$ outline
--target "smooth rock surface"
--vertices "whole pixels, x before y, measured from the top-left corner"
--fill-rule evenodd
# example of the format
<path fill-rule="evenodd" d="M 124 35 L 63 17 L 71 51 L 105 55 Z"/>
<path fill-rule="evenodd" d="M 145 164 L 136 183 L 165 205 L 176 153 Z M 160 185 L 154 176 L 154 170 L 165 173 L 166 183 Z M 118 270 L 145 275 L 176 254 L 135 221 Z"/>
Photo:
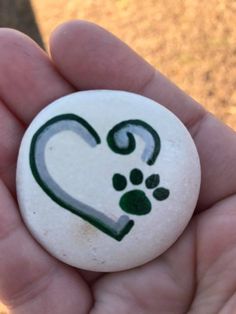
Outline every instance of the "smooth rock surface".
<path fill-rule="evenodd" d="M 119 91 L 100 91 L 79 92 L 69 95 L 55 101 L 37 115 L 25 133 L 20 149 L 17 168 L 17 194 L 22 215 L 26 225 L 40 244 L 55 257 L 73 266 L 94 271 L 117 271 L 132 268 L 143 264 L 157 257 L 172 245 L 183 231 L 192 216 L 198 197 L 200 185 L 200 164 L 196 148 L 189 133 L 176 116 L 162 106 L 151 100 L 135 94 Z"/>

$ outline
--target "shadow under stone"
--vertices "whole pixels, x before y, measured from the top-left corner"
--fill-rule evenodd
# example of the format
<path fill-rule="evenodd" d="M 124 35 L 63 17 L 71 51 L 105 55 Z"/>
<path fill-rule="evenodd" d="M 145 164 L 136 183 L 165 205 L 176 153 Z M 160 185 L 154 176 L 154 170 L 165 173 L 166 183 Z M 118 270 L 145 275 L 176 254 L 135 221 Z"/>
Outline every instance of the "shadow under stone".
<path fill-rule="evenodd" d="M 40 33 L 34 14 L 31 4 L 29 0 L 0 0 L 0 27 L 7 27 L 16 29 L 26 34 L 36 41 L 43 49 L 44 47 L 43 42 Z"/>

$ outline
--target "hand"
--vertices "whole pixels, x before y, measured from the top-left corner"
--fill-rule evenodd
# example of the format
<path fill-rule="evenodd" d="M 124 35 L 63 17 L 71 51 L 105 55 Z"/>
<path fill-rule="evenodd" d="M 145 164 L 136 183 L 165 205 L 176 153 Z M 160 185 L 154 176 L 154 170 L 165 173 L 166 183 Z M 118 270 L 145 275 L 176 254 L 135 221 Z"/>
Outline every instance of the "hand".
<path fill-rule="evenodd" d="M 126 45 L 104 30 L 90 23 L 74 21 L 59 27 L 53 35 L 51 41 L 51 58 L 46 54 L 31 40 L 19 32 L 5 29 L 0 29 L 0 200 L 0 296 L 14 314 L 75 314 L 89 313 L 93 314 L 130 313 L 141 314 L 226 313 L 233 313 L 236 307 L 236 151 L 236 133 L 220 122 L 175 86 L 132 51 Z M 187 126 L 195 141 L 199 152 L 202 168 L 202 185 L 196 214 L 183 234 L 171 248 L 156 260 L 135 269 L 118 273 L 102 274 L 76 270 L 57 261 L 42 249 L 33 239 L 22 222 L 17 205 L 15 194 L 15 168 L 18 149 L 24 130 L 36 114 L 45 106 L 55 99 L 75 91 L 86 89 L 119 89 L 139 93 L 155 100 L 173 111 Z"/>

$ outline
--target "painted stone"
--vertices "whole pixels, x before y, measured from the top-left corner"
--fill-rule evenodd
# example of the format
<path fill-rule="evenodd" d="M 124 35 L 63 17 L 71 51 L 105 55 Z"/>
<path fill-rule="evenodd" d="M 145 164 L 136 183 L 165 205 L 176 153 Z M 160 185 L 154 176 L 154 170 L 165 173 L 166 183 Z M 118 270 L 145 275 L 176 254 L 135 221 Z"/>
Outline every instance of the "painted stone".
<path fill-rule="evenodd" d="M 28 128 L 23 138 L 19 153 L 17 169 L 17 189 L 18 201 L 24 222 L 35 238 L 47 251 L 60 260 L 75 267 L 95 271 L 118 271 L 139 266 L 157 257 L 172 245 L 181 234 L 191 218 L 198 198 L 200 183 L 200 165 L 197 150 L 189 133 L 176 116 L 162 106 L 147 98 L 129 92 L 100 90 L 79 92 L 58 99 L 39 113 Z"/>

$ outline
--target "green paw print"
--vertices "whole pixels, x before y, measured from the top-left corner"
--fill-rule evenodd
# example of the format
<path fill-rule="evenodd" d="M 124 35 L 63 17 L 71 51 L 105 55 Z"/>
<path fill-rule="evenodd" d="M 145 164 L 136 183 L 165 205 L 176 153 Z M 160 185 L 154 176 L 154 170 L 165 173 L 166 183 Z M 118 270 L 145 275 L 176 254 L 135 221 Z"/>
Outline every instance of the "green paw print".
<path fill-rule="evenodd" d="M 151 210 L 152 206 L 150 201 L 144 192 L 140 189 L 133 189 L 133 190 L 126 192 L 121 196 L 119 204 L 122 209 L 123 210 L 128 213 L 138 215 L 143 215 L 148 214 Z M 151 174 L 145 181 L 145 185 L 147 189 L 154 189 L 152 196 L 158 201 L 162 201 L 168 198 L 169 194 L 169 190 L 162 187 L 158 187 L 160 180 L 159 174 Z M 113 175 L 112 181 L 114 189 L 117 191 L 123 191 L 127 186 L 127 181 L 126 177 L 121 174 L 117 173 Z M 130 173 L 130 178 L 129 176 L 130 182 L 135 186 L 139 186 L 144 180 L 142 171 L 138 169 L 133 169 Z"/>

